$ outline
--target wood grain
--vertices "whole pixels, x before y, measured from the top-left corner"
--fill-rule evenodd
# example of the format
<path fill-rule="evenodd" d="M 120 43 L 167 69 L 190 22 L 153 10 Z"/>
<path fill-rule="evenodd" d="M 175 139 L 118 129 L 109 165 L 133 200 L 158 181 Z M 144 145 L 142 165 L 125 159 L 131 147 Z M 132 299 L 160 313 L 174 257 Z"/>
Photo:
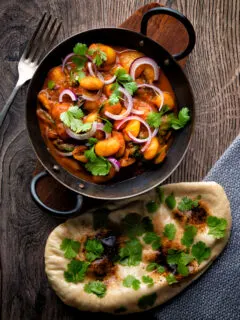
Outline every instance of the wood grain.
<path fill-rule="evenodd" d="M 45 214 L 30 200 L 29 185 L 35 165 L 35 156 L 28 140 L 24 119 L 24 106 L 27 87 L 22 87 L 0 131 L 0 202 L 1 222 L 0 227 L 1 271 L 0 283 L 1 320 L 34 319 L 55 320 L 84 319 L 86 315 L 63 305 L 49 287 L 44 272 L 43 256 L 45 241 L 49 233 L 60 221 Z M 240 4 L 238 0 L 225 1 L 221 0 L 210 1 L 206 0 L 176 0 L 167 2 L 188 16 L 195 27 L 197 35 L 197 45 L 187 64 L 186 71 L 194 91 L 197 111 L 195 133 L 188 153 L 179 168 L 168 181 L 186 181 L 201 180 L 238 133 L 240 128 L 240 93 L 239 88 L 240 58 L 240 29 L 239 20 Z M 33 1 L 0 0 L 0 94 L 2 106 L 10 93 L 16 80 L 17 70 L 17 63 L 27 40 L 37 24 L 38 18 L 45 9 L 63 20 L 63 27 L 59 41 L 71 34 L 98 26 L 117 26 L 139 7 L 151 1 L 119 0 L 51 0 Z M 150 312 L 148 317 L 154 319 Z"/>

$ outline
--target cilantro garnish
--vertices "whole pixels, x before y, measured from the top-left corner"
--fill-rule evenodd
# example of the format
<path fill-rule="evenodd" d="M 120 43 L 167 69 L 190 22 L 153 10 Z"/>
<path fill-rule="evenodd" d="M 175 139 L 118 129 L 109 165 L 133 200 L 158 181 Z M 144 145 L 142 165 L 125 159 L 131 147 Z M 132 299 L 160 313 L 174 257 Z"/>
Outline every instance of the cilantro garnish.
<path fill-rule="evenodd" d="M 142 282 L 149 285 L 148 286 L 148 287 L 152 287 L 154 283 L 153 279 L 151 277 L 147 276 L 142 276 Z"/>
<path fill-rule="evenodd" d="M 146 217 L 142 218 L 139 214 L 135 213 L 131 213 L 127 215 L 122 219 L 124 233 L 128 235 L 131 238 L 133 238 L 137 236 L 140 236 L 146 232 L 153 231 L 153 227 L 151 219 L 148 217 Z"/>
<path fill-rule="evenodd" d="M 134 239 L 127 241 L 125 247 L 120 248 L 119 254 L 120 260 L 120 264 L 127 266 L 135 266 L 139 265 L 142 259 L 142 246 L 139 240 L 137 239 Z"/>
<path fill-rule="evenodd" d="M 191 225 L 187 225 L 186 227 L 185 225 L 185 229 L 184 234 L 181 240 L 181 243 L 187 247 L 189 247 L 193 244 L 194 238 L 195 237 L 197 233 L 197 229 L 196 227 Z"/>
<path fill-rule="evenodd" d="M 211 253 L 211 249 L 208 247 L 207 247 L 205 243 L 201 241 L 198 242 L 192 246 L 192 254 L 196 260 L 197 260 L 199 264 L 205 260 L 206 260 L 210 257 Z"/>
<path fill-rule="evenodd" d="M 171 120 L 171 126 L 174 130 L 178 130 L 184 127 L 190 119 L 189 110 L 187 107 L 185 107 L 181 109 L 178 114 L 178 117 L 174 116 Z"/>
<path fill-rule="evenodd" d="M 128 288 L 133 288 L 135 291 L 139 289 L 140 287 L 140 281 L 133 276 L 132 275 L 128 275 L 123 281 L 123 286 L 124 286 Z"/>
<path fill-rule="evenodd" d="M 103 129 L 106 133 L 111 133 L 112 131 L 112 124 L 108 119 L 104 118 L 103 118 L 99 116 L 99 118 L 103 120 L 105 123 Z"/>
<path fill-rule="evenodd" d="M 176 233 L 176 228 L 174 224 L 172 223 L 168 224 L 166 224 L 164 230 L 164 236 L 168 238 L 170 240 L 174 240 Z"/>
<path fill-rule="evenodd" d="M 106 53 L 101 50 L 99 49 L 101 48 L 95 48 L 97 49 L 93 48 L 95 49 L 90 49 L 88 50 L 88 54 L 91 56 L 93 56 L 93 61 L 96 65 L 98 67 L 102 65 L 104 61 L 108 60 L 107 59 L 107 57 Z"/>
<path fill-rule="evenodd" d="M 168 207 L 168 208 L 172 210 L 174 209 L 176 205 L 176 201 L 175 197 L 173 193 L 171 193 L 167 198 L 166 196 L 165 203 Z"/>
<path fill-rule="evenodd" d="M 49 80 L 48 83 L 48 89 L 52 90 L 52 88 L 53 90 L 55 86 L 55 82 L 51 80 Z"/>
<path fill-rule="evenodd" d="M 73 51 L 75 54 L 84 56 L 87 53 L 88 49 L 87 45 L 82 43 L 78 43 L 74 46 Z"/>
<path fill-rule="evenodd" d="M 176 250 L 172 249 L 170 249 L 169 251 L 168 249 L 167 262 L 170 265 L 177 265 L 177 269 L 178 273 L 184 276 L 187 276 L 189 273 L 189 269 L 188 271 L 187 265 L 194 259 L 192 255 Z"/>
<path fill-rule="evenodd" d="M 147 211 L 150 213 L 152 213 L 156 212 L 159 206 L 155 201 L 152 200 L 150 201 L 146 204 Z"/>
<path fill-rule="evenodd" d="M 214 216 L 209 216 L 207 219 L 207 224 L 209 228 L 209 230 L 208 234 L 211 235 L 217 239 L 223 238 L 225 235 L 226 230 L 227 226 L 227 220 L 223 218 L 218 218 Z"/>
<path fill-rule="evenodd" d="M 159 185 L 156 189 L 156 193 L 157 192 L 160 204 L 164 202 L 164 194 L 163 190 Z"/>
<path fill-rule="evenodd" d="M 146 295 L 142 296 L 138 301 L 138 305 L 140 309 L 145 309 L 149 307 L 152 307 L 154 304 L 157 298 L 157 294 L 156 293 L 152 293 L 154 294 Z"/>
<path fill-rule="evenodd" d="M 157 272 L 160 273 L 164 273 L 165 272 L 165 268 L 163 266 L 159 265 L 157 267 Z"/>
<path fill-rule="evenodd" d="M 178 282 L 174 275 L 172 274 L 168 274 L 166 277 L 166 279 L 169 285 L 171 285 Z"/>
<path fill-rule="evenodd" d="M 88 143 L 91 147 L 95 145 L 98 141 L 98 139 L 93 137 L 91 137 L 88 139 Z"/>
<path fill-rule="evenodd" d="M 146 271 L 150 272 L 156 270 L 158 271 L 156 272 L 163 273 L 165 272 L 165 268 L 164 267 L 160 265 L 155 262 L 151 262 L 151 264 L 150 262 L 146 268 Z"/>
<path fill-rule="evenodd" d="M 109 103 L 110 105 L 114 105 L 118 103 L 119 101 L 120 96 L 120 92 L 117 88 L 111 95 L 109 98 Z"/>
<path fill-rule="evenodd" d="M 71 259 L 76 257 L 79 252 L 80 247 L 80 243 L 77 241 L 72 240 L 67 238 L 64 238 L 60 246 L 60 249 L 64 251 L 64 257 L 68 259 Z"/>
<path fill-rule="evenodd" d="M 72 260 L 67 266 L 67 270 L 64 273 L 64 277 L 67 282 L 71 282 L 76 283 L 81 282 L 83 281 L 88 268 L 89 264 L 88 262 L 76 260 Z"/>
<path fill-rule="evenodd" d="M 92 148 L 86 151 L 85 152 L 84 154 L 89 161 L 85 164 L 85 168 L 94 175 L 96 176 L 98 175 L 103 176 L 108 174 L 110 170 L 111 166 L 111 165 L 104 157 L 100 157 L 96 155 L 94 149 L 94 145 Z"/>
<path fill-rule="evenodd" d="M 188 211 L 198 206 L 198 200 L 193 200 L 187 197 L 183 197 L 181 201 L 178 205 L 178 209 L 181 211 Z"/>
<path fill-rule="evenodd" d="M 72 106 L 65 112 L 61 113 L 60 118 L 64 125 L 70 128 L 73 132 L 77 133 L 84 132 L 88 131 L 91 127 L 92 125 L 92 123 L 83 123 L 82 120 L 80 120 L 84 115 L 83 111 L 77 106 Z"/>
<path fill-rule="evenodd" d="M 155 250 L 159 249 L 161 245 L 161 238 L 154 232 L 149 232 L 144 235 L 143 239 L 146 244 L 150 244 L 152 245 L 152 249 Z"/>
<path fill-rule="evenodd" d="M 88 239 L 85 245 L 86 253 L 86 259 L 91 262 L 98 258 L 100 258 L 103 253 L 104 249 L 104 248 L 102 244 L 99 240 L 95 239 Z"/>
<path fill-rule="evenodd" d="M 92 281 L 86 284 L 85 283 L 84 290 L 85 292 L 90 294 L 91 293 L 92 293 L 99 297 L 99 298 L 103 298 L 105 295 L 107 290 L 106 286 L 103 282 L 99 281 Z"/>
<path fill-rule="evenodd" d="M 158 112 L 150 112 L 147 117 L 147 122 L 151 127 L 158 128 L 161 124 L 162 120 L 162 116 L 169 111 L 169 107 L 167 105 L 163 105 L 160 111 Z"/>

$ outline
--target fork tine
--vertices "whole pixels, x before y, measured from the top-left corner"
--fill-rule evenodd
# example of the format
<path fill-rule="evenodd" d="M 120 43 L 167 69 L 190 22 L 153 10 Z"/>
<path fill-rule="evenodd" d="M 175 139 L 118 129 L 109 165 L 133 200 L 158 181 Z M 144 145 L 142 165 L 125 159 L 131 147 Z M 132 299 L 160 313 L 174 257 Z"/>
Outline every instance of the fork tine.
<path fill-rule="evenodd" d="M 31 62 L 34 62 L 35 57 L 37 53 L 40 48 L 42 43 L 42 39 L 43 39 L 45 35 L 49 24 L 51 20 L 52 16 L 50 15 L 47 20 L 42 29 L 38 37 L 39 38 L 36 38 L 35 42 L 30 51 L 28 58 Z M 34 47 L 35 45 L 35 49 L 34 51 Z"/>
<path fill-rule="evenodd" d="M 29 52 L 31 48 L 32 44 L 34 41 L 42 25 L 47 13 L 45 12 L 42 17 L 38 24 L 36 29 L 33 34 L 32 37 L 28 43 L 22 55 L 21 59 L 23 59 L 29 55 Z"/>
<path fill-rule="evenodd" d="M 41 43 L 39 43 L 39 47 L 40 46 L 44 48 L 43 52 L 42 50 L 38 50 L 38 51 L 33 59 L 37 64 L 45 51 L 46 53 L 49 47 L 49 42 L 51 34 L 52 33 L 57 22 L 58 21 L 57 18 L 55 18 L 47 33 L 44 38 L 43 37 Z"/>

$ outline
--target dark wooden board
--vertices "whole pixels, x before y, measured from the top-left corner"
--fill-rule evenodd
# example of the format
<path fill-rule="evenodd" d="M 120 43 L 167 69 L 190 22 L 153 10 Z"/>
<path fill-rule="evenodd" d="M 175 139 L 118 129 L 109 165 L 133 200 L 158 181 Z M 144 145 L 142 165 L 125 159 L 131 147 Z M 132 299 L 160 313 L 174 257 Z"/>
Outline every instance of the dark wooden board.
<path fill-rule="evenodd" d="M 188 36 L 184 27 L 176 19 L 169 16 L 158 15 L 151 18 L 148 27 L 148 36 L 155 40 L 167 49 L 171 54 L 183 51 L 188 42 Z M 37 191 L 39 196 L 44 203 L 52 208 L 63 210 L 70 209 L 73 207 L 72 196 L 66 189 L 64 186 L 59 185 L 59 183 L 52 178 L 48 177 L 40 180 L 37 185 Z M 143 14 L 150 9 L 161 6 L 159 3 L 150 3 L 140 8 L 135 12 L 124 22 L 120 26 L 120 27 L 139 32 L 140 30 L 140 26 Z M 97 205 L 100 201 L 84 198 L 84 208 Z M 38 161 L 34 174 L 44 170 Z M 179 62 L 182 67 L 185 66 L 186 58 Z M 174 37 L 175 41 L 171 41 Z"/>
<path fill-rule="evenodd" d="M 44 271 L 44 252 L 45 242 L 50 231 L 62 221 L 47 215 L 39 209 L 31 199 L 29 191 L 30 180 L 36 164 L 36 157 L 32 149 L 27 135 L 24 117 L 25 100 L 27 87 L 25 86 L 20 90 L 0 132 L 0 211 L 1 215 L 0 226 L 0 318 L 4 320 L 59 320 L 86 319 L 86 315 L 64 305 L 49 287 Z M 211 1 L 207 0 L 171 0 L 161 2 L 172 6 L 185 14 L 193 23 L 197 36 L 197 44 L 186 65 L 185 70 L 193 88 L 196 104 L 196 122 L 195 131 L 189 150 L 182 163 L 168 181 L 172 182 L 201 180 L 240 131 L 240 92 L 239 65 L 240 23 L 239 19 L 240 5 L 239 0 L 228 1 L 224 0 Z M 147 0 L 30 0 L 0 0 L 0 109 L 8 97 L 16 81 L 17 75 L 17 64 L 22 51 L 42 12 L 47 11 L 63 20 L 63 28 L 59 37 L 59 41 L 73 34 L 91 28 L 119 25 L 140 7 L 151 2 Z M 196 315 L 203 319 L 205 315 L 205 305 L 199 305 Z M 142 318 L 156 319 L 149 313 Z M 170 308 L 174 300 L 162 308 Z M 141 318 L 138 314 L 137 319 Z"/>

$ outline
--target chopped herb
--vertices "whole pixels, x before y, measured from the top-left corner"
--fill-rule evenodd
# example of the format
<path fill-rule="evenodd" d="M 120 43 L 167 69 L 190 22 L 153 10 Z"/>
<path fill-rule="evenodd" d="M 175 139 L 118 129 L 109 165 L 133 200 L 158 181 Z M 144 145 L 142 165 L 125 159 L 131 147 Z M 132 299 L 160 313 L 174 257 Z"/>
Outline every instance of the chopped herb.
<path fill-rule="evenodd" d="M 77 241 L 72 240 L 67 238 L 64 238 L 60 246 L 60 249 L 64 251 L 64 257 L 68 259 L 71 259 L 76 257 L 79 252 L 80 247 L 80 243 Z"/>
<path fill-rule="evenodd" d="M 186 228 L 185 229 L 183 237 L 181 240 L 181 243 L 187 247 L 190 247 L 193 243 L 195 235 L 196 237 L 197 232 L 197 228 L 195 226 L 189 225 L 184 227 Z"/>
<path fill-rule="evenodd" d="M 103 130 L 107 133 L 111 133 L 112 131 L 112 124 L 108 119 L 104 118 L 103 118 L 99 116 L 99 118 L 103 120 L 105 123 L 104 128 L 103 126 Z"/>
<path fill-rule="evenodd" d="M 210 257 L 211 253 L 211 249 L 208 247 L 207 247 L 205 243 L 201 241 L 198 242 L 192 246 L 192 253 L 193 257 L 197 260 L 199 264 L 205 260 L 206 260 Z"/>
<path fill-rule="evenodd" d="M 143 239 L 146 244 L 152 244 L 152 249 L 155 250 L 159 249 L 161 245 L 161 240 L 159 236 L 154 232 L 149 232 L 144 235 Z"/>
<path fill-rule="evenodd" d="M 178 282 L 174 275 L 172 274 L 168 274 L 166 277 L 166 279 L 169 285 L 171 285 Z"/>
<path fill-rule="evenodd" d="M 135 266 L 139 265 L 142 259 L 142 246 L 139 240 L 137 239 L 134 239 L 127 241 L 125 247 L 120 248 L 119 254 L 120 260 L 120 264 L 127 266 Z"/>
<path fill-rule="evenodd" d="M 147 117 L 147 122 L 151 127 L 158 128 L 161 124 L 162 120 L 162 116 L 169 111 L 169 107 L 167 105 L 163 105 L 163 106 L 160 111 L 161 112 L 150 112 Z"/>
<path fill-rule="evenodd" d="M 88 49 L 87 45 L 82 43 L 78 43 L 74 46 L 73 51 L 74 53 L 78 55 L 83 55 L 83 56 L 87 53 Z"/>
<path fill-rule="evenodd" d="M 158 264 L 154 262 L 150 262 L 152 263 L 149 263 L 146 269 L 146 270 L 150 272 L 156 269 L 158 265 Z"/>
<path fill-rule="evenodd" d="M 107 290 L 106 286 L 103 282 L 99 281 L 92 281 L 86 284 L 85 283 L 84 290 L 85 292 L 90 294 L 91 293 L 92 293 L 99 297 L 99 298 L 103 298 L 105 295 Z"/>
<path fill-rule="evenodd" d="M 133 81 L 132 77 L 124 70 L 126 69 L 120 68 L 118 69 L 117 69 L 115 73 L 116 77 L 116 81 L 117 83 L 122 85 L 130 94 L 131 95 L 135 94 L 134 93 L 137 89 L 137 85 L 135 81 Z"/>
<path fill-rule="evenodd" d="M 164 203 L 164 191 L 163 190 L 159 185 L 156 189 L 156 191 L 158 195 L 159 201 L 160 203 Z"/>
<path fill-rule="evenodd" d="M 187 276 L 189 273 L 189 271 L 187 267 L 188 264 L 194 260 L 193 256 L 184 252 L 178 251 L 179 250 L 170 249 L 169 251 L 168 249 L 167 262 L 170 265 L 177 265 L 177 269 L 178 273 L 184 276 Z"/>
<path fill-rule="evenodd" d="M 118 103 L 119 101 L 120 95 L 120 91 L 118 89 L 114 90 L 114 91 L 109 98 L 109 103 L 110 105 L 114 105 Z"/>
<path fill-rule="evenodd" d="M 128 288 L 133 288 L 135 291 L 139 289 L 140 287 L 140 281 L 133 276 L 132 275 L 128 275 L 123 281 L 123 286 L 124 286 Z"/>
<path fill-rule="evenodd" d="M 76 70 L 81 71 L 84 66 L 87 60 L 88 59 L 84 56 L 74 56 L 71 58 L 72 62 L 76 65 Z"/>
<path fill-rule="evenodd" d="M 95 239 L 88 239 L 85 245 L 86 253 L 86 259 L 91 262 L 98 258 L 100 258 L 103 253 L 104 249 L 104 248 L 102 244 L 99 240 Z"/>
<path fill-rule="evenodd" d="M 148 307 L 152 307 L 154 304 L 157 298 L 157 294 L 156 293 L 152 293 L 154 294 L 146 295 L 142 296 L 138 301 L 138 305 L 140 309 L 147 309 Z"/>
<path fill-rule="evenodd" d="M 72 106 L 65 112 L 61 113 L 60 118 L 62 122 L 74 132 L 76 133 L 85 132 L 89 130 L 91 128 L 92 124 L 93 123 L 83 123 L 82 120 L 80 120 L 84 115 L 83 111 L 77 106 Z"/>
<path fill-rule="evenodd" d="M 71 282 L 76 283 L 81 282 L 83 281 L 88 268 L 89 264 L 88 262 L 76 260 L 72 260 L 67 266 L 67 270 L 64 273 L 64 277 L 67 282 Z"/>
<path fill-rule="evenodd" d="M 78 71 L 74 74 L 74 80 L 79 82 L 84 78 L 86 77 L 85 71 L 84 73 L 82 70 L 80 70 Z"/>
<path fill-rule="evenodd" d="M 91 137 L 88 139 L 88 143 L 91 147 L 95 145 L 98 141 L 98 139 L 96 138 Z"/>
<path fill-rule="evenodd" d="M 86 151 L 85 152 L 84 154 L 89 161 L 85 164 L 85 168 L 89 171 L 94 175 L 98 175 L 103 176 L 108 174 L 110 170 L 111 166 L 108 160 L 107 160 L 103 157 L 99 157 L 95 154 L 94 147 L 94 145 L 92 148 Z"/>
<path fill-rule="evenodd" d="M 103 63 L 103 62 L 107 60 L 107 56 L 105 52 L 104 52 L 99 48 L 94 49 L 96 48 L 92 49 L 90 49 L 88 50 L 88 54 L 91 56 L 93 56 L 93 63 L 95 63 L 97 67 L 101 66 Z"/>
<path fill-rule="evenodd" d="M 153 286 L 154 282 L 152 278 L 148 276 L 142 276 L 142 282 L 149 285 L 147 286 L 149 287 Z"/>
<path fill-rule="evenodd" d="M 164 273 L 165 272 L 165 268 L 163 266 L 159 265 L 158 264 L 157 271 L 159 273 Z"/>
<path fill-rule="evenodd" d="M 122 313 L 127 311 L 127 307 L 126 309 L 124 306 L 122 306 L 120 307 L 116 309 L 115 309 L 114 313 Z"/>
<path fill-rule="evenodd" d="M 51 80 L 49 80 L 48 83 L 48 89 L 52 90 L 52 88 L 53 90 L 55 86 L 55 82 Z"/>
<path fill-rule="evenodd" d="M 181 211 L 188 211 L 198 206 L 198 200 L 193 200 L 187 197 L 183 197 L 181 201 L 178 205 L 178 209 Z"/>
<path fill-rule="evenodd" d="M 181 109 L 178 114 L 178 117 L 175 116 L 171 118 L 171 126 L 174 130 L 178 130 L 184 127 L 190 119 L 189 110 L 187 107 L 185 107 Z"/>
<path fill-rule="evenodd" d="M 214 216 L 209 216 L 207 219 L 207 224 L 209 228 L 209 230 L 208 234 L 211 235 L 217 239 L 223 238 L 225 236 L 227 225 L 227 220 L 223 218 L 218 218 Z"/>
<path fill-rule="evenodd" d="M 168 208 L 172 210 L 174 209 L 176 205 L 176 201 L 175 197 L 173 193 L 170 194 L 170 195 L 166 197 L 165 202 L 165 203 L 168 207 Z"/>
<path fill-rule="evenodd" d="M 153 227 L 151 219 L 148 217 L 146 217 L 142 218 L 139 214 L 135 213 L 131 213 L 127 215 L 122 219 L 124 233 L 128 235 L 131 238 L 133 238 L 137 236 L 140 236 L 146 232 L 151 231 L 153 231 Z"/>
<path fill-rule="evenodd" d="M 150 213 L 152 213 L 156 212 L 159 206 L 155 201 L 152 200 L 150 201 L 146 204 L 147 211 Z"/>
<path fill-rule="evenodd" d="M 174 224 L 172 223 L 168 224 L 166 224 L 164 230 L 164 236 L 168 238 L 170 240 L 174 240 L 176 233 L 176 228 Z"/>

